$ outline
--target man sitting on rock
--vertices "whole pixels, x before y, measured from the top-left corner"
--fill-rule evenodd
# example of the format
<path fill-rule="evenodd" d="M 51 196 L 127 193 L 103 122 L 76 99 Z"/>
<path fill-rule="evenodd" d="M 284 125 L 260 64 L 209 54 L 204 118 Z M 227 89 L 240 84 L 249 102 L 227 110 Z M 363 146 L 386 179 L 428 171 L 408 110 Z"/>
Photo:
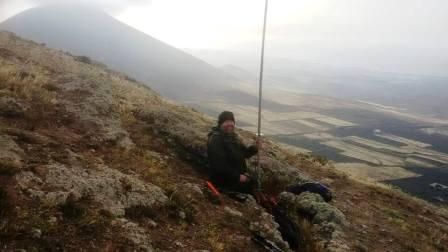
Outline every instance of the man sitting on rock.
<path fill-rule="evenodd" d="M 213 127 L 211 131 L 208 135 L 208 142 L 207 149 L 210 167 L 210 180 L 220 188 L 250 194 L 257 185 L 257 181 L 249 175 L 245 159 L 249 158 L 257 153 L 259 148 L 261 145 L 259 141 L 257 141 L 257 145 L 253 145 L 248 147 L 244 145 L 235 132 L 235 121 L 233 113 L 228 111 L 224 111 L 219 115 L 218 122 L 218 126 Z"/>

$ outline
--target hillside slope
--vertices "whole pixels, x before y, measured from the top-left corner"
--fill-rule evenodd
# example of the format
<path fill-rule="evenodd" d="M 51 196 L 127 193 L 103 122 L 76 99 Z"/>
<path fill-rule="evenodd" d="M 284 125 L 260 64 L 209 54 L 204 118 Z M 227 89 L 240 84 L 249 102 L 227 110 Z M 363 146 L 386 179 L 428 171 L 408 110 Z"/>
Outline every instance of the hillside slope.
<path fill-rule="evenodd" d="M 225 196 L 221 205 L 213 205 L 202 187 L 206 178 L 202 171 L 204 167 L 206 134 L 215 121 L 189 108 L 169 102 L 148 88 L 95 62 L 83 62 L 85 58 L 75 57 L 22 39 L 10 33 L 1 32 L 0 40 L 0 250 L 95 250 L 190 251 L 199 250 L 222 251 L 261 251 L 250 239 L 250 231 L 258 231 L 286 250 L 288 246 L 282 239 L 271 216 L 252 200 L 240 204 Z M 324 203 L 318 195 L 306 193 L 298 196 L 288 193 L 281 193 L 281 203 L 288 207 L 290 216 L 299 223 L 303 234 L 302 251 L 446 251 L 448 227 L 448 214 L 444 211 L 392 189 L 357 182 L 327 166 L 321 166 L 313 157 L 286 151 L 273 142 L 268 141 L 265 146 L 262 162 L 264 188 L 271 193 L 281 192 L 285 186 L 313 179 L 321 180 L 333 189 L 335 198 L 332 204 Z M 239 131 L 244 142 L 252 142 L 256 136 L 246 131 Z"/>
<path fill-rule="evenodd" d="M 102 62 L 114 69 L 124 73 L 145 83 L 151 83 L 154 90 L 165 96 L 179 100 L 188 100 L 203 93 L 205 89 L 210 93 L 232 84 L 237 84 L 237 79 L 188 54 L 137 30 L 115 19 L 102 11 L 80 5 L 51 5 L 31 9 L 10 18 L 0 24 L 0 30 L 12 31 L 22 37 L 34 40 L 40 43 L 45 43 L 50 47 L 64 50 L 77 55 L 85 55 Z M 178 87 L 183 87 L 181 93 Z"/>

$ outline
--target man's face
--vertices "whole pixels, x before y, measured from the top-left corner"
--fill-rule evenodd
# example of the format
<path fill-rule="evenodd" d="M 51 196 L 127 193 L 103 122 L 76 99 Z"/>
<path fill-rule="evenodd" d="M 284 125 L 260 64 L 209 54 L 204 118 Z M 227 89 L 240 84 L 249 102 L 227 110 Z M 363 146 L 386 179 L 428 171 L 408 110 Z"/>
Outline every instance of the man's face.
<path fill-rule="evenodd" d="M 232 133 L 234 130 L 235 126 L 235 122 L 231 120 L 227 120 L 223 122 L 220 127 L 223 132 L 228 133 Z"/>

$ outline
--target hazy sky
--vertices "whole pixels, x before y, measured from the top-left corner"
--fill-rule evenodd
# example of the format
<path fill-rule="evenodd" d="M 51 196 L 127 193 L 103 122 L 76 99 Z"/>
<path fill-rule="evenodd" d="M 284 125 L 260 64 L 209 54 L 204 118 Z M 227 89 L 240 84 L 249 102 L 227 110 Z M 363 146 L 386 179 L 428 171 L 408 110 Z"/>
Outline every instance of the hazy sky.
<path fill-rule="evenodd" d="M 356 66 L 376 70 L 395 72 L 411 72 L 429 74 L 448 75 L 448 0 L 270 0 L 267 42 L 267 54 L 271 56 L 286 57 L 299 60 L 338 65 Z M 70 2 L 85 2 L 100 7 L 124 22 L 159 39 L 179 48 L 238 50 L 250 53 L 259 49 L 264 0 L 136 0 L 132 1 L 116 0 L 77 1 L 65 0 L 0 0 L 0 20 L 32 6 L 51 3 Z"/>

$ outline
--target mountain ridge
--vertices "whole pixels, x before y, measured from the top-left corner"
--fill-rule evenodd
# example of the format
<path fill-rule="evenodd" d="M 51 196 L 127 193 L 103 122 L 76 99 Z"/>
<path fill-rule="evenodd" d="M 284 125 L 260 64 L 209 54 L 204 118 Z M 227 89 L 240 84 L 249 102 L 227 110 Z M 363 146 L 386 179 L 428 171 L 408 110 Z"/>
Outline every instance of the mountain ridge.
<path fill-rule="evenodd" d="M 121 22 L 99 10 L 77 5 L 50 5 L 35 8 L 25 11 L 0 23 L 0 29 L 12 31 L 23 37 L 47 44 L 51 47 L 60 49 L 79 55 L 85 55 L 102 62 L 119 71 L 124 72 L 144 83 L 150 83 L 155 90 L 171 98 L 180 99 L 197 96 L 198 90 L 219 90 L 232 83 L 237 83 L 236 79 L 203 61 L 146 34 Z M 179 83 L 183 83 L 187 88 L 181 96 L 176 89 Z"/>

